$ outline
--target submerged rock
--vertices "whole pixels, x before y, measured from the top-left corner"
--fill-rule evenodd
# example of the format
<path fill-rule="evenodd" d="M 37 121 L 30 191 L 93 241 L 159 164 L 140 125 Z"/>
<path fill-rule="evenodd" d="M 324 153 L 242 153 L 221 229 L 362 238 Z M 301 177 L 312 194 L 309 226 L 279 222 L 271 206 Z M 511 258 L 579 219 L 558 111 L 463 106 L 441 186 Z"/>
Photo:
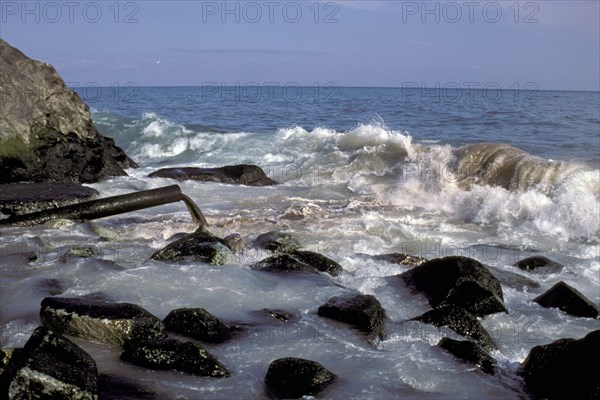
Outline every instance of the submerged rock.
<path fill-rule="evenodd" d="M 52 331 L 46 327 L 38 327 L 27 342 L 23 350 L 18 357 L 12 357 L 5 373 L 0 376 L 0 386 L 5 398 L 16 399 L 43 399 L 90 400 L 97 399 L 97 391 L 98 379 L 96 365 L 92 357 L 78 346 L 60 334 Z"/>
<path fill-rule="evenodd" d="M 491 273 L 497 278 L 502 285 L 516 289 L 521 290 L 527 290 L 536 289 L 540 287 L 539 283 L 529 278 L 519 274 L 507 271 L 497 268 L 489 266 L 486 266 Z"/>
<path fill-rule="evenodd" d="M 95 189 L 78 184 L 70 183 L 12 183 L 12 184 L 0 184 L 0 212 L 7 215 L 23 214 L 67 205 L 93 199 L 99 194 Z"/>
<path fill-rule="evenodd" d="M 294 235 L 288 232 L 271 231 L 260 235 L 253 242 L 254 246 L 263 249 L 276 253 L 285 253 L 295 251 L 301 248 L 300 242 L 294 237 Z"/>
<path fill-rule="evenodd" d="M 100 300 L 85 298 L 67 298 L 49 297 L 42 300 L 40 313 L 42 323 L 56 331 L 65 334 L 97 342 L 121 345 L 130 340 L 150 340 L 162 338 L 166 336 L 164 325 L 158 318 L 139 306 L 128 303 L 111 303 Z"/>
<path fill-rule="evenodd" d="M 159 398 L 156 394 L 133 381 L 127 378 L 108 375 L 99 375 L 98 380 L 98 392 L 99 390 L 98 400 L 159 400 Z"/>
<path fill-rule="evenodd" d="M 268 316 L 283 322 L 287 322 L 294 318 L 294 316 L 292 313 L 282 310 L 278 310 L 268 309 L 269 308 L 261 310 L 263 312 Z"/>
<path fill-rule="evenodd" d="M 561 264 L 551 260 L 544 256 L 532 256 L 519 261 L 514 265 L 522 270 L 529 271 L 541 272 L 546 273 L 553 273 L 560 272 L 564 266 Z"/>
<path fill-rule="evenodd" d="M 265 380 L 268 392 L 276 398 L 299 398 L 305 395 L 314 395 L 321 391 L 335 380 L 336 376 L 320 364 L 314 361 L 298 358 L 284 358 L 273 361 L 270 365 Z"/>
<path fill-rule="evenodd" d="M 382 261 L 394 264 L 404 265 L 411 266 L 417 266 L 427 261 L 427 259 L 423 257 L 402 253 L 392 253 L 376 255 L 372 255 L 361 253 L 358 254 L 358 257 L 364 258 L 371 259 L 375 261 Z"/>
<path fill-rule="evenodd" d="M 462 361 L 479 366 L 485 373 L 492 374 L 495 372 L 496 360 L 480 346 L 476 343 L 471 341 L 463 341 L 455 340 L 444 336 L 437 345 L 437 346 L 447 351 Z"/>
<path fill-rule="evenodd" d="M 519 373 L 524 379 L 526 387 L 530 393 L 539 398 L 551 399 L 600 399 L 600 381 L 596 365 L 600 351 L 600 329 L 590 333 L 580 340 L 570 339 L 561 339 L 546 345 L 532 347 L 528 356 L 520 367 Z"/>
<path fill-rule="evenodd" d="M 182 308 L 171 311 L 163 321 L 167 330 L 172 332 L 191 337 L 197 340 L 209 342 L 221 342 L 227 339 L 231 329 L 222 323 L 219 319 L 202 308 Z"/>
<path fill-rule="evenodd" d="M 207 182 L 216 182 L 254 186 L 260 186 L 275 185 L 278 183 L 268 177 L 261 168 L 255 165 L 239 164 L 241 165 L 226 166 L 218 168 L 198 168 L 194 167 L 176 168 L 164 168 L 150 174 L 149 177 L 159 177 L 175 179 L 182 181 L 187 180 L 191 180 Z"/>
<path fill-rule="evenodd" d="M 560 281 L 543 294 L 535 298 L 533 301 L 548 309 L 549 307 L 558 308 L 562 311 L 574 316 L 600 319 L 600 313 L 597 307 L 579 291 L 562 281 Z"/>
<path fill-rule="evenodd" d="M 432 306 L 437 307 L 444 305 L 451 305 L 461 307 L 473 314 L 480 316 L 507 311 L 504 305 L 501 285 L 497 278 L 492 275 L 488 269 L 476 260 L 459 256 L 452 256 L 438 259 L 430 260 L 398 276 L 408 285 L 425 294 Z"/>
<path fill-rule="evenodd" d="M 318 315 L 349 324 L 364 332 L 375 335 L 381 339 L 384 339 L 386 334 L 385 323 L 385 312 L 380 303 L 373 295 L 356 295 L 355 296 L 337 297 L 330 298 L 326 304 L 322 305 L 318 308 Z"/>
<path fill-rule="evenodd" d="M 123 169 L 137 166 L 111 139 L 101 136 L 94 127 L 88 108 L 74 91 L 70 90 L 51 65 L 30 59 L 17 49 L 0 39 L 0 104 L 0 183 L 35 182 L 50 182 L 91 183 L 107 177 L 127 175 Z"/>
<path fill-rule="evenodd" d="M 157 260 L 169 260 L 176 261 L 190 259 L 197 262 L 202 262 L 217 265 L 223 265 L 232 255 L 230 248 L 231 244 L 226 240 L 218 238 L 202 226 L 198 230 L 168 245 L 162 249 L 154 253 L 151 258 Z"/>
<path fill-rule="evenodd" d="M 193 375 L 217 377 L 224 377 L 230 375 L 224 366 L 201 346 L 190 342 L 184 342 L 173 339 L 160 339 L 162 340 L 138 342 L 140 341 L 130 341 L 125 344 L 121 358 L 125 361 L 147 368 L 159 370 L 175 370 Z"/>
<path fill-rule="evenodd" d="M 486 350 L 494 350 L 496 346 L 489 334 L 483 327 L 476 316 L 459 307 L 453 306 L 444 306 L 430 311 L 412 319 L 432 324 L 437 327 L 446 326 L 461 335 L 473 339 Z"/>
<path fill-rule="evenodd" d="M 252 268 L 265 271 L 278 272 L 283 272 L 302 271 L 312 273 L 326 272 L 333 276 L 338 276 L 343 272 L 343 268 L 336 262 L 320 254 L 308 251 L 296 251 L 288 253 L 279 254 L 260 261 L 252 266 Z"/>

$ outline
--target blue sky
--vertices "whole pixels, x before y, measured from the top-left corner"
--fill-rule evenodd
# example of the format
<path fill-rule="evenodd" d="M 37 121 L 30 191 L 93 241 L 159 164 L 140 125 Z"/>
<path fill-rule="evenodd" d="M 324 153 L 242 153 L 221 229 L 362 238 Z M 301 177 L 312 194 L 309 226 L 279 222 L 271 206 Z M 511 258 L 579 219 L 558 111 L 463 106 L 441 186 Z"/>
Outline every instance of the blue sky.
<path fill-rule="evenodd" d="M 139 86 L 267 83 L 286 84 L 293 82 L 304 85 L 333 83 L 340 86 L 402 86 L 406 85 L 484 87 L 519 88 L 533 84 L 542 89 L 579 90 L 600 90 L 600 1 L 348 1 L 119 1 L 12 1 L 0 0 L 0 37 L 32 57 L 53 64 L 67 82 L 108 85 L 133 82 Z"/>

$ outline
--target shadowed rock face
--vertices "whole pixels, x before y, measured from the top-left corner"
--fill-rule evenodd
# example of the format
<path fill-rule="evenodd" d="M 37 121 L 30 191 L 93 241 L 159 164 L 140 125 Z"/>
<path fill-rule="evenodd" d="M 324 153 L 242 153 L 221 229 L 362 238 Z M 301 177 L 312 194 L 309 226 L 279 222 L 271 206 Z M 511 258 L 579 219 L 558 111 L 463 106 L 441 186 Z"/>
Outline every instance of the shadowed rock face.
<path fill-rule="evenodd" d="M 77 184 L 67 183 L 18 183 L 12 184 L 0 185 L 0 212 L 8 215 L 15 214 L 22 214 L 75 203 L 95 198 L 98 193 L 95 189 Z"/>
<path fill-rule="evenodd" d="M 19 355 L 11 359 L 6 372 L 0 378 L 0 392 L 4 393 L 3 398 L 20 399 L 45 399 L 88 400 L 96 399 L 98 382 L 97 369 L 93 358 L 75 344 L 60 334 L 56 333 L 45 327 L 39 327 L 34 332 Z"/>
<path fill-rule="evenodd" d="M 455 340 L 444 336 L 440 341 L 437 346 L 447 351 L 459 359 L 465 362 L 479 366 L 484 373 L 492 374 L 495 372 L 496 360 L 476 343 L 471 341 L 463 341 Z"/>
<path fill-rule="evenodd" d="M 283 358 L 273 361 L 270 365 L 265 380 L 268 391 L 276 398 L 299 398 L 305 395 L 313 395 L 317 393 L 333 382 L 337 376 L 315 361 L 296 358 Z"/>
<path fill-rule="evenodd" d="M 558 308 L 567 313 L 574 316 L 600 319 L 600 313 L 597 307 L 579 291 L 562 281 L 560 281 L 543 294 L 535 298 L 533 301 L 544 307 Z"/>
<path fill-rule="evenodd" d="M 29 58 L 0 38 L 0 183 L 31 182 L 53 182 L 90 183 L 106 177 L 126 175 L 123 168 L 136 167 L 135 163 L 125 155 L 123 151 L 115 145 L 113 140 L 100 135 L 93 125 L 88 108 L 81 100 L 77 94 L 68 88 L 52 66 Z"/>
<path fill-rule="evenodd" d="M 318 311 L 318 315 L 346 323 L 351 325 L 366 333 L 374 334 L 381 339 L 384 339 L 386 334 L 385 325 L 385 312 L 380 303 L 373 295 L 357 295 L 356 296 L 338 297 L 330 298 L 327 303 L 319 307 Z"/>
<path fill-rule="evenodd" d="M 228 334 L 231 332 L 231 329 L 224 325 L 219 319 L 202 308 L 182 308 L 171 311 L 164 320 L 165 327 L 169 331 L 183 335 L 188 336 L 197 340 L 209 342 L 221 342 L 227 339 Z"/>
<path fill-rule="evenodd" d="M 438 259 L 430 260 L 398 276 L 408 285 L 425 294 L 433 308 L 448 305 L 461 307 L 474 315 L 483 316 L 499 312 L 507 312 L 503 302 L 503 295 L 501 285 L 497 278 L 492 275 L 488 269 L 476 260 L 465 257 L 453 256 Z"/>
<path fill-rule="evenodd" d="M 296 251 L 277 255 L 265 259 L 253 265 L 252 268 L 265 271 L 274 272 L 287 272 L 300 271 L 312 273 L 326 272 L 333 276 L 338 276 L 343 272 L 343 268 L 336 262 L 320 254 L 308 251 Z"/>
<path fill-rule="evenodd" d="M 43 324 L 61 333 L 97 342 L 121 345 L 130 340 L 150 340 L 163 338 L 166 334 L 163 323 L 156 317 L 137 305 L 126 303 L 111 303 L 99 300 L 84 298 L 67 298 L 49 297 L 42 300 L 40 316 Z"/>
<path fill-rule="evenodd" d="M 519 373 L 524 378 L 526 387 L 533 395 L 539 398 L 554 399 L 600 399 L 600 379 L 598 379 L 597 364 L 598 354 L 600 354 L 600 329 L 590 333 L 580 340 L 570 339 L 561 339 L 546 345 L 534 347 L 521 365 Z"/>
<path fill-rule="evenodd" d="M 229 241 L 217 237 L 210 232 L 205 227 L 200 227 L 197 231 L 182 238 L 168 245 L 164 248 L 154 253 L 151 258 L 157 260 L 169 260 L 176 261 L 188 259 L 218 265 L 224 264 L 229 256 L 232 255 L 230 248 L 232 245 Z"/>
<path fill-rule="evenodd" d="M 241 165 L 226 166 L 218 168 L 197 168 L 193 167 L 175 168 L 164 168 L 150 174 L 149 177 L 159 177 L 175 179 L 182 181 L 187 180 L 193 180 L 207 182 L 216 182 L 254 186 L 262 186 L 275 185 L 278 183 L 268 177 L 261 168 L 255 165 L 239 164 Z"/>
<path fill-rule="evenodd" d="M 519 268 L 519 269 L 532 272 L 554 273 L 559 272 L 563 268 L 562 264 L 555 262 L 546 257 L 542 256 L 532 256 L 519 261 L 514 265 Z"/>

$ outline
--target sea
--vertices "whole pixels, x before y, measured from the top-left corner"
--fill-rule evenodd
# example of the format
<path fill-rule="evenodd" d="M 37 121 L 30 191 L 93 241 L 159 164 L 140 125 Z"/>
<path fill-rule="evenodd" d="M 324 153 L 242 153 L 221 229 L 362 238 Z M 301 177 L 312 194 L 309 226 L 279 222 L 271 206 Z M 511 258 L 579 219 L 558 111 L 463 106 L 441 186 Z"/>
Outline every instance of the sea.
<path fill-rule="evenodd" d="M 43 297 L 92 295 L 138 304 L 160 318 L 180 307 L 201 307 L 241 330 L 229 342 L 203 345 L 228 368 L 232 376 L 222 379 L 193 376 L 174 371 L 151 371 L 120 361 L 120 348 L 73 339 L 96 359 L 100 373 L 128 378 L 166 399 L 267 399 L 264 378 L 270 362 L 281 357 L 300 357 L 317 361 L 337 375 L 337 380 L 315 399 L 528 399 L 517 370 L 532 348 L 563 338 L 580 338 L 600 327 L 600 320 L 573 317 L 557 309 L 543 308 L 532 300 L 561 280 L 572 286 L 598 306 L 600 296 L 600 92 L 431 88 L 356 88 L 327 85 L 211 85 L 199 87 L 138 87 L 134 85 L 77 88 L 100 132 L 113 139 L 140 166 L 127 174 L 90 185 L 104 197 L 176 184 L 200 206 L 210 225 L 209 230 L 221 237 L 238 232 L 249 246 L 219 266 L 190 262 L 151 261 L 151 254 L 197 228 L 182 202 L 87 222 L 69 223 L 58 227 L 6 228 L 1 233 L 0 333 L 3 346 L 21 347 L 38 324 L 40 304 Z M 499 348 L 491 353 L 498 362 L 498 373 L 489 376 L 435 346 L 450 330 L 406 321 L 431 309 L 425 297 L 398 283 L 393 277 L 411 268 L 365 257 L 400 252 L 430 259 L 452 255 L 471 257 L 490 267 L 529 278 L 540 286 L 502 286 L 508 311 L 480 319 Z M 249 268 L 271 254 L 251 247 L 256 236 L 269 231 L 289 231 L 307 248 L 339 262 L 346 271 L 340 276 L 270 273 Z M 386 311 L 388 337 L 378 343 L 368 342 L 363 334 L 346 325 L 318 317 L 317 308 L 333 296 L 359 293 L 375 295 Z M 163 167 L 217 167 L 238 164 L 256 164 L 279 185 L 255 187 L 147 177 Z M 549 273 L 521 271 L 514 263 L 535 254 L 545 256 L 565 267 Z M 287 323 L 268 317 L 262 309 L 282 310 L 294 315 Z M 83 246 L 92 252 L 87 258 L 72 254 Z"/>

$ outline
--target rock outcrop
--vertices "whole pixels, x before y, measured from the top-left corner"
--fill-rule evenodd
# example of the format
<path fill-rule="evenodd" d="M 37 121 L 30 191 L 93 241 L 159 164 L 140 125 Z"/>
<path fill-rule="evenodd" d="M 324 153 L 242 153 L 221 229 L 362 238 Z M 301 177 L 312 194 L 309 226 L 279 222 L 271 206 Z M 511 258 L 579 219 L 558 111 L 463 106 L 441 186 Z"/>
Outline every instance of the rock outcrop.
<path fill-rule="evenodd" d="M 198 168 L 194 167 L 168 168 L 161 169 L 150 174 L 149 177 L 159 177 L 175 179 L 182 181 L 187 180 L 191 180 L 207 182 L 215 182 L 253 186 L 261 186 L 276 185 L 277 182 L 269 178 L 260 167 L 253 165 L 239 164 L 241 165 L 226 166 L 218 168 Z"/>
<path fill-rule="evenodd" d="M 499 312 L 508 312 L 504 306 L 502 289 L 499 281 L 487 268 L 477 261 L 471 258 L 456 256 L 451 256 L 438 259 L 430 260 L 404 273 L 399 276 L 406 284 L 420 292 L 424 293 L 432 307 L 450 305 L 460 307 L 477 316 L 483 316 Z"/>
<path fill-rule="evenodd" d="M 211 342 L 222 342 L 227 339 L 228 335 L 232 330 L 225 325 L 216 317 L 202 308 L 180 308 L 170 312 L 163 321 L 168 331 L 187 336 L 200 341 Z"/>
<path fill-rule="evenodd" d="M 253 245 L 256 247 L 270 251 L 274 253 L 283 253 L 295 251 L 301 248 L 300 242 L 295 238 L 293 234 L 287 232 L 271 231 L 270 232 L 264 233 L 260 235 L 254 240 Z"/>
<path fill-rule="evenodd" d="M 318 253 L 307 251 L 293 251 L 293 252 L 275 255 L 260 261 L 252 266 L 252 268 L 265 271 L 276 272 L 287 272 L 300 271 L 312 273 L 326 272 L 333 276 L 338 276 L 343 272 L 343 268 L 336 262 Z"/>
<path fill-rule="evenodd" d="M 154 253 L 151 258 L 157 260 L 169 260 L 176 261 L 190 259 L 194 261 L 218 265 L 223 265 L 232 254 L 229 246 L 233 245 L 227 240 L 219 238 L 212 234 L 205 227 L 200 227 L 197 231 L 182 238 L 168 245 L 164 248 Z"/>
<path fill-rule="evenodd" d="M 273 361 L 270 365 L 265 380 L 267 388 L 271 395 L 277 398 L 283 398 L 287 399 L 299 398 L 305 395 L 313 395 L 321 391 L 335 380 L 336 376 L 320 364 L 314 361 L 298 358 L 283 358 Z"/>
<path fill-rule="evenodd" d="M 600 398 L 600 380 L 595 366 L 600 352 L 600 329 L 590 333 L 580 340 L 570 339 L 561 339 L 546 345 L 538 346 L 532 348 L 527 358 L 521 365 L 519 373 L 524 379 L 526 387 L 534 396 L 550 400 L 557 399 L 583 399 L 590 400 Z"/>
<path fill-rule="evenodd" d="M 49 297 L 42 300 L 40 315 L 43 324 L 60 333 L 96 342 L 122 345 L 128 341 L 161 339 L 167 335 L 163 323 L 156 317 L 138 305 L 127 303 L 112 303 L 100 300 L 84 298 L 67 298 Z"/>
<path fill-rule="evenodd" d="M 495 373 L 496 361 L 491 355 L 475 342 L 469 341 L 463 341 L 455 340 L 444 336 L 437 345 L 437 346 L 447 351 L 457 358 L 467 363 L 476 365 L 485 373 L 491 374 Z"/>
<path fill-rule="evenodd" d="M 337 297 L 330 298 L 326 304 L 322 305 L 318 308 L 318 315 L 324 317 L 332 319 L 349 324 L 363 332 L 374 335 L 380 339 L 384 339 L 386 334 L 385 323 L 385 312 L 380 303 L 373 295 L 356 295 L 355 296 Z"/>
<path fill-rule="evenodd" d="M 519 261 L 514 265 L 522 270 L 533 272 L 554 273 L 561 271 L 564 266 L 561 264 L 551 260 L 544 256 L 532 256 Z"/>
<path fill-rule="evenodd" d="M 579 291 L 562 281 L 560 281 L 543 294 L 535 298 L 533 301 L 544 307 L 560 308 L 560 310 L 577 317 L 583 317 L 600 319 L 600 313 L 597 307 Z"/>
<path fill-rule="evenodd" d="M 0 38 L 0 183 L 33 182 L 54 182 L 91 183 L 107 177 L 125 175 L 124 168 L 136 167 L 135 163 L 116 145 L 112 139 L 101 136 L 93 125 L 88 108 L 74 91 L 70 90 L 51 65 L 30 59 L 17 49 Z"/>
<path fill-rule="evenodd" d="M 7 215 L 30 213 L 46 209 L 68 205 L 82 201 L 94 199 L 98 193 L 95 189 L 78 184 L 68 183 L 17 183 L 13 184 L 6 184 L 0 185 L 0 212 Z"/>
<path fill-rule="evenodd" d="M 97 400 L 98 384 L 98 377 L 96 364 L 90 355 L 62 335 L 51 330 L 46 327 L 38 327 L 27 342 L 23 350 L 18 357 L 12 357 L 10 362 L 4 374 L 0 378 L 0 393 L 4 393 L 3 397 L 7 399 L 53 399 L 76 400 Z"/>

